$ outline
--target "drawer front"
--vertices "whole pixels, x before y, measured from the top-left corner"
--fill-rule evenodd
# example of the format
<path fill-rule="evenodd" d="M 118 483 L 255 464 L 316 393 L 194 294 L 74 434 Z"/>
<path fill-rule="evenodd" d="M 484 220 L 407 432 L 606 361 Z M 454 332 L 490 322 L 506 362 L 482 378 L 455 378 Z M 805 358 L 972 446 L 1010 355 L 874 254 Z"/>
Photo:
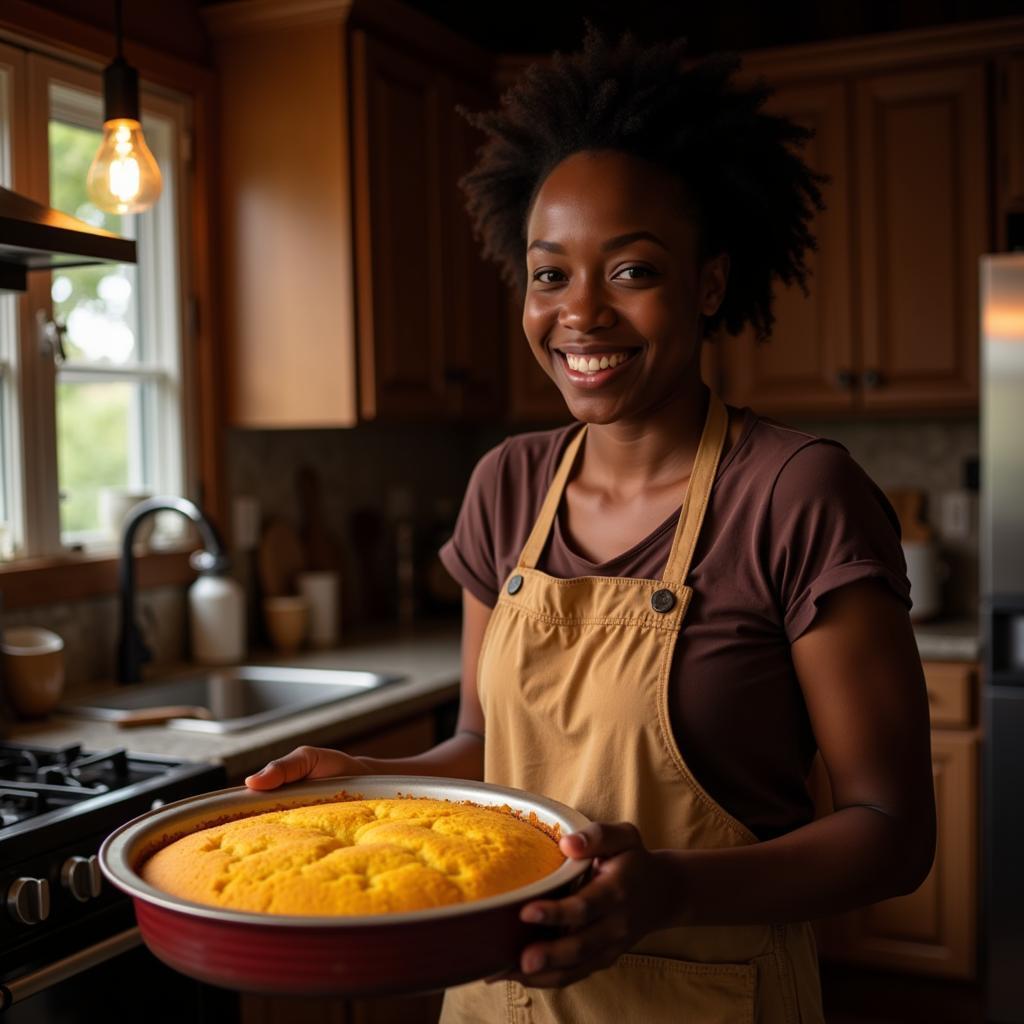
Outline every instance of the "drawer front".
<path fill-rule="evenodd" d="M 932 723 L 933 727 L 971 728 L 975 722 L 975 683 L 977 676 L 977 665 L 973 663 L 935 662 L 924 662 L 924 668 Z"/>

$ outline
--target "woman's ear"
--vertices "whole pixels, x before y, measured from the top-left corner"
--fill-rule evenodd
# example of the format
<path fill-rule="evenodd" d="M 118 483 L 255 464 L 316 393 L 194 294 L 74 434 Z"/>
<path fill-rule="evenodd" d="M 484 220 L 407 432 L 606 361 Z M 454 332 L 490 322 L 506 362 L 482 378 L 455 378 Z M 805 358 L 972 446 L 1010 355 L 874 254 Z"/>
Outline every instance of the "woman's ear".
<path fill-rule="evenodd" d="M 730 267 L 730 260 L 727 253 L 723 252 L 707 260 L 701 269 L 700 286 L 700 311 L 703 316 L 711 316 L 716 313 L 724 299 Z"/>

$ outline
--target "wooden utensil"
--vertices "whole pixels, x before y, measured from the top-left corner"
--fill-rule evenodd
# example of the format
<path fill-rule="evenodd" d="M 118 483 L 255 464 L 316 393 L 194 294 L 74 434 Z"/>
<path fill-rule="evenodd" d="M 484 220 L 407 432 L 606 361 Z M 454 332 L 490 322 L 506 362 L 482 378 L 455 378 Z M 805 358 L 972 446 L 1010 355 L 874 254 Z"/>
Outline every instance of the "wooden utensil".
<path fill-rule="evenodd" d="M 917 489 L 894 489 L 886 492 L 900 522 L 903 542 L 926 542 L 932 539 L 933 530 L 926 520 L 924 511 L 925 501 L 925 493 Z"/>
<path fill-rule="evenodd" d="M 264 597 L 285 596 L 296 592 L 295 576 L 306 567 L 305 556 L 301 542 L 294 528 L 284 518 L 276 517 L 269 520 L 264 529 L 260 542 L 258 556 L 258 566 L 261 590 Z"/>
<path fill-rule="evenodd" d="M 119 728 L 133 728 L 143 726 L 165 724 L 169 719 L 180 718 L 192 718 L 209 720 L 213 718 L 211 711 L 203 706 L 193 705 L 166 705 L 127 711 L 117 718 L 116 722 Z"/>

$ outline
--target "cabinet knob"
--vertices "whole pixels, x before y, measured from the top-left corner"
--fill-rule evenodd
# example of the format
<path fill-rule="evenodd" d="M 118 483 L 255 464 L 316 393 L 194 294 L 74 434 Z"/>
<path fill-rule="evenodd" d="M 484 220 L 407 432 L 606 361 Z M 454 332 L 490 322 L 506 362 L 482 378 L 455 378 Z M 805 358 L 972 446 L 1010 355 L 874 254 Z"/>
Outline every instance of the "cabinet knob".
<path fill-rule="evenodd" d="M 882 381 L 882 377 L 880 372 L 876 369 L 868 369 L 863 372 L 862 377 L 862 386 L 866 389 L 870 390 L 880 388 Z"/>
<path fill-rule="evenodd" d="M 849 391 L 853 388 L 855 381 L 855 376 L 852 371 L 844 369 L 839 371 L 836 376 L 836 381 L 837 385 L 840 390 Z"/>

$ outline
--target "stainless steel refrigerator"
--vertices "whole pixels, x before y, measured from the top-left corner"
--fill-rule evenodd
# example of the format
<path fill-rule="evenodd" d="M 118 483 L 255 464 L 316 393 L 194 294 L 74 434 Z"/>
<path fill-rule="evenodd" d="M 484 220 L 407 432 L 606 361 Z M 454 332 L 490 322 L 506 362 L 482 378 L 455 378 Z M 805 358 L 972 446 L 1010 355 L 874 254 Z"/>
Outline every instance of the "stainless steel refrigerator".
<path fill-rule="evenodd" d="M 981 259 L 981 608 L 985 653 L 982 699 L 985 737 L 983 775 L 984 954 L 987 974 L 988 1020 L 1000 1024 L 1024 1024 L 1024 252 L 986 256 Z"/>

